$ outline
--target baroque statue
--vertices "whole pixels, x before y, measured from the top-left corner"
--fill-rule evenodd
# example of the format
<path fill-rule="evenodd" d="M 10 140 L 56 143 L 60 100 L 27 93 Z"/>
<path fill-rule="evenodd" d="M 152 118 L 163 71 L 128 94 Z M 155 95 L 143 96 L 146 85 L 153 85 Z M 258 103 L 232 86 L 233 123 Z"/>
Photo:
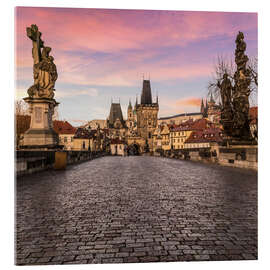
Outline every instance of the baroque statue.
<path fill-rule="evenodd" d="M 239 32 L 236 39 L 235 62 L 237 66 L 237 69 L 234 75 L 234 80 L 235 84 L 233 90 L 233 96 L 234 122 L 234 128 L 237 136 L 246 139 L 250 138 L 251 136 L 249 125 L 249 101 L 250 89 L 251 77 L 250 70 L 246 66 L 249 59 L 245 53 L 246 48 L 246 44 L 244 40 L 244 34 L 241 32 Z"/>
<path fill-rule="evenodd" d="M 56 66 L 54 63 L 54 58 L 50 55 L 51 49 L 50 47 L 45 47 L 43 42 L 41 38 L 42 33 L 38 29 L 37 25 L 33 24 L 31 26 L 26 28 L 27 35 L 32 41 L 33 48 L 32 49 L 32 55 L 34 64 L 33 66 L 33 70 L 34 84 L 29 88 L 27 92 L 30 98 L 44 98 L 53 99 L 55 90 L 54 87 L 58 76 Z"/>
<path fill-rule="evenodd" d="M 244 40 L 244 34 L 241 32 L 239 32 L 235 41 L 236 45 L 235 56 L 235 61 L 237 69 L 233 77 L 234 85 L 232 85 L 231 81 L 228 77 L 228 75 L 226 72 L 223 76 L 222 83 L 218 82 L 218 86 L 220 90 L 222 102 L 221 122 L 223 125 L 225 133 L 231 138 L 240 141 L 247 140 L 251 140 L 252 138 L 249 125 L 249 105 L 250 85 L 251 81 L 250 70 L 246 66 L 249 59 L 245 53 L 246 48 L 246 44 Z"/>

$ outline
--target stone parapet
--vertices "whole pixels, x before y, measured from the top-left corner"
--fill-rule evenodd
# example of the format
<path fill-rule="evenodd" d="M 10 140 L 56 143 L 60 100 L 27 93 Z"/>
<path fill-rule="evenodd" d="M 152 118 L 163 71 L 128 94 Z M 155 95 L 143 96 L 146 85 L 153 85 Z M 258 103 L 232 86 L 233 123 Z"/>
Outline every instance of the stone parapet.
<path fill-rule="evenodd" d="M 44 151 L 40 150 L 32 151 L 34 150 L 29 151 L 25 150 L 19 150 L 15 152 L 16 164 L 16 175 L 19 176 L 23 175 L 30 174 L 48 169 L 57 168 L 57 156 L 60 153 L 65 153 L 66 157 L 66 165 L 70 165 L 94 159 L 103 156 L 107 155 L 107 153 L 103 152 L 78 151 L 62 151 L 50 150 Z"/>

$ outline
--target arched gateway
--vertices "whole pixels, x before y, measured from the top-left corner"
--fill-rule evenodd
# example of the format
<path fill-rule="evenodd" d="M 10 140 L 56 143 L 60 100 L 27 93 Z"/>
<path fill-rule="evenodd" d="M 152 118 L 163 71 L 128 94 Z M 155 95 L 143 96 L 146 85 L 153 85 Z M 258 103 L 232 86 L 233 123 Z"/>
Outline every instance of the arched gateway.
<path fill-rule="evenodd" d="M 139 155 L 140 153 L 140 146 L 136 143 L 134 143 L 128 146 L 128 155 Z"/>

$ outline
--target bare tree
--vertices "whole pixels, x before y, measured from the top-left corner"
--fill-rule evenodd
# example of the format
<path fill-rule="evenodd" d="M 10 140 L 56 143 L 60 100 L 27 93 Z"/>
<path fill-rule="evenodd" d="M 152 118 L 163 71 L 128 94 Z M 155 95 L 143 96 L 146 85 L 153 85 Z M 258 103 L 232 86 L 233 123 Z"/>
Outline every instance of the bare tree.
<path fill-rule="evenodd" d="M 27 129 L 29 129 L 31 117 L 28 113 L 28 107 L 26 103 L 22 100 L 16 100 L 15 103 L 15 112 L 14 110 L 15 116 L 15 132 L 16 148 L 18 148 L 23 135 Z"/>
<path fill-rule="evenodd" d="M 212 94 L 214 97 L 216 99 L 220 97 L 220 90 L 219 85 L 221 82 L 223 78 L 223 76 L 226 72 L 228 74 L 228 78 L 232 81 L 233 81 L 233 76 L 236 68 L 231 58 L 230 60 L 224 59 L 226 58 L 222 56 L 218 56 L 216 61 L 214 65 L 214 72 L 212 73 L 212 77 L 208 84 L 208 95 Z"/>
<path fill-rule="evenodd" d="M 228 77 L 231 81 L 232 85 L 234 85 L 234 74 L 236 70 L 236 66 L 234 60 L 233 62 L 232 58 L 228 59 L 222 56 L 218 56 L 215 64 L 214 65 L 214 72 L 212 73 L 212 77 L 210 81 L 209 80 L 207 88 L 208 90 L 208 95 L 212 94 L 216 100 L 220 98 L 220 90 L 219 86 L 223 78 L 223 76 L 226 72 L 228 75 Z M 257 96 L 258 86 L 258 82 L 257 61 L 257 57 L 252 57 L 254 58 L 250 58 L 247 64 L 247 68 L 250 70 L 251 80 L 250 88 L 251 92 L 250 99 L 252 103 L 255 103 L 255 100 Z"/>
<path fill-rule="evenodd" d="M 250 58 L 247 64 L 249 70 L 250 70 L 251 78 L 250 91 L 251 89 L 250 97 L 250 101 L 252 106 L 256 105 L 258 89 L 258 58 L 256 57 L 252 57 L 254 58 Z"/>
<path fill-rule="evenodd" d="M 15 103 L 15 113 L 16 117 L 18 115 L 27 115 L 28 113 L 28 107 L 27 103 L 26 103 L 22 100 L 16 100 Z"/>

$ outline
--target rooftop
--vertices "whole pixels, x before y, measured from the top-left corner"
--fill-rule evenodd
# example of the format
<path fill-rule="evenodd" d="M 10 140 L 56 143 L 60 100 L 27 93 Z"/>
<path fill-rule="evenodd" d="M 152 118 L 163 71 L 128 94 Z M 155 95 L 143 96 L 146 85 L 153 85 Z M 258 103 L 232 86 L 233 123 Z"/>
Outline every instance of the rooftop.
<path fill-rule="evenodd" d="M 195 143 L 212 142 L 221 142 L 223 139 L 223 134 L 221 129 L 217 128 L 210 128 L 202 131 L 201 130 L 193 131 L 189 137 L 185 142 L 186 143 Z"/>
<path fill-rule="evenodd" d="M 77 129 L 71 125 L 68 121 L 54 120 L 53 123 L 53 129 L 54 129 L 56 133 L 61 134 L 75 134 Z"/>

